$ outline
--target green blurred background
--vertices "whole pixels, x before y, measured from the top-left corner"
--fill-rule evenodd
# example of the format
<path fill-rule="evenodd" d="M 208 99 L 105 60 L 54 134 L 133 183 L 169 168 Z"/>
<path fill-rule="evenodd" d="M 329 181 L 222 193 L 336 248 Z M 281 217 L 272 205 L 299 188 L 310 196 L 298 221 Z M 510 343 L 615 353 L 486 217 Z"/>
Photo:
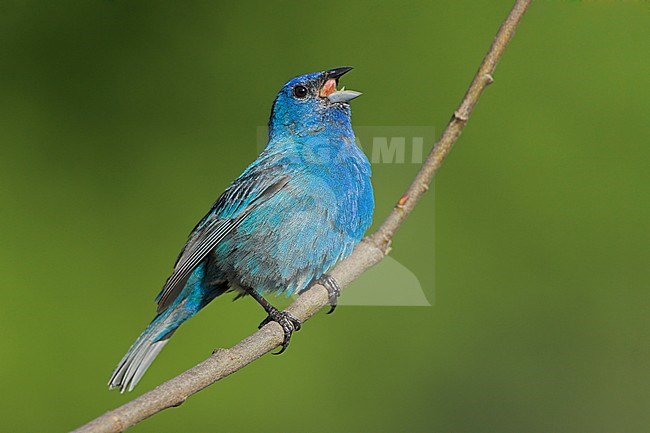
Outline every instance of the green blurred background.
<path fill-rule="evenodd" d="M 256 128 L 266 123 L 274 93 L 293 75 L 349 64 L 357 67 L 342 83 L 365 94 L 353 103 L 353 123 L 360 126 L 431 125 L 442 131 L 513 1 L 290 2 L 20 1 L 0 1 L 0 260 L 2 300 L 0 304 L 0 430 L 7 432 L 67 431 L 163 382 L 208 356 L 213 348 L 232 345 L 253 331 L 263 314 L 250 300 L 220 299 L 180 330 L 132 394 L 109 393 L 105 384 L 115 364 L 154 314 L 154 299 L 190 229 L 221 191 L 257 155 Z M 531 7 L 459 142 L 436 177 L 434 194 L 428 194 L 394 240 L 392 257 L 416 274 L 432 307 L 342 307 L 332 316 L 318 315 L 297 334 L 285 356 L 266 357 L 190 399 L 183 407 L 166 411 L 134 427 L 133 432 L 398 432 L 646 432 L 650 423 L 650 187 L 648 119 L 650 21 L 647 1 L 539 1 Z M 378 222 L 383 219 L 417 170 L 416 164 L 379 164 L 374 170 Z"/>

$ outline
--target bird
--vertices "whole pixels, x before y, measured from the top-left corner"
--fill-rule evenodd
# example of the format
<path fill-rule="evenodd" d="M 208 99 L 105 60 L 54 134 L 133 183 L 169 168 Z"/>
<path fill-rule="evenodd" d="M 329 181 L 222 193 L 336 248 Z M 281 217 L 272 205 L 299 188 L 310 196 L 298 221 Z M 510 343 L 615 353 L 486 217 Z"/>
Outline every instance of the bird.
<path fill-rule="evenodd" d="M 322 284 L 329 293 L 330 313 L 334 310 L 341 287 L 328 272 L 340 261 L 349 255 L 371 225 L 374 205 L 370 163 L 356 142 L 351 122 L 350 101 L 360 96 L 360 92 L 336 88 L 340 78 L 353 67 L 340 67 L 294 77 L 282 87 L 274 100 L 268 125 L 268 143 L 257 158 L 225 190 L 191 232 L 175 263 L 173 270 L 156 299 L 157 308 L 155 317 L 128 350 L 111 375 L 108 389 L 132 390 L 179 326 L 217 297 L 228 292 L 234 292 L 237 298 L 250 296 L 264 308 L 267 318 L 259 324 L 259 328 L 274 320 L 283 328 L 284 337 L 278 354 L 286 350 L 293 332 L 300 329 L 302 323 L 288 313 L 277 309 L 263 296 L 270 294 L 287 296 L 304 291 L 316 283 Z"/>

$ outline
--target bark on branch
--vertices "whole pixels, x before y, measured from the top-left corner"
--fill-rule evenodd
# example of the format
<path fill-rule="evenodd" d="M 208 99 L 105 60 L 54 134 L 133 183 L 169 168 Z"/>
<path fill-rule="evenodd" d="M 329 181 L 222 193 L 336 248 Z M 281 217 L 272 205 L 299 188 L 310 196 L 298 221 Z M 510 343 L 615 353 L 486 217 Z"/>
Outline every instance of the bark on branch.
<path fill-rule="evenodd" d="M 382 260 L 387 254 L 392 237 L 413 209 L 428 187 L 434 175 L 462 132 L 480 96 L 486 87 L 493 82 L 492 75 L 499 60 L 512 37 L 522 17 L 532 0 L 518 0 L 501 26 L 461 103 L 408 189 L 378 230 L 362 241 L 348 258 L 336 266 L 331 273 L 341 287 L 345 287 L 368 269 Z M 178 406 L 192 395 L 221 379 L 239 370 L 280 345 L 283 338 L 283 331 L 277 323 L 272 322 L 229 349 L 218 349 L 208 358 L 199 364 L 128 403 L 106 413 L 77 429 L 72 433 L 114 433 L 121 432 L 141 421 L 167 408 Z M 317 285 L 301 295 L 286 309 L 295 317 L 304 322 L 329 303 L 325 287 Z"/>

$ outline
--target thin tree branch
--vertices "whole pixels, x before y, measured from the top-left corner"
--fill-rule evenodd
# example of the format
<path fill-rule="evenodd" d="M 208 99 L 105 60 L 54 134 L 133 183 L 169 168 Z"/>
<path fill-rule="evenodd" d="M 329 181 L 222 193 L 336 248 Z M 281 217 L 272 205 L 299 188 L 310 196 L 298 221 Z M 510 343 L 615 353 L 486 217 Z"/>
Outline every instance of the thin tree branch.
<path fill-rule="evenodd" d="M 331 273 L 341 287 L 345 287 L 368 269 L 382 260 L 388 252 L 391 239 L 427 189 L 434 175 L 464 128 L 472 111 L 485 88 L 493 82 L 492 75 L 498 62 L 532 0 L 517 0 L 510 13 L 500 28 L 459 107 L 455 112 L 441 137 L 432 150 L 408 189 L 379 229 L 362 241 L 348 258 L 337 265 Z M 223 378 L 239 370 L 280 345 L 283 338 L 282 328 L 276 322 L 272 322 L 229 349 L 217 349 L 209 358 L 192 368 L 128 403 L 108 412 L 77 429 L 72 433 L 117 433 L 167 408 L 179 406 L 190 396 Z M 301 295 L 286 310 L 298 319 L 304 322 L 329 303 L 325 287 L 317 285 Z"/>

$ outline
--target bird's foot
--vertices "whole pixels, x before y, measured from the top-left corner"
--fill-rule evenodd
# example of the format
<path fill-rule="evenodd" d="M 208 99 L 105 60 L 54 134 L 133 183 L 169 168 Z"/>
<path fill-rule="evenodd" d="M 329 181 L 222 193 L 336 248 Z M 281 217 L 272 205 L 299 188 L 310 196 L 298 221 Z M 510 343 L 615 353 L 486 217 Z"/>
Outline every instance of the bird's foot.
<path fill-rule="evenodd" d="M 269 311 L 268 317 L 260 323 L 259 327 L 260 329 L 267 324 L 273 321 L 278 323 L 283 328 L 284 336 L 280 351 L 274 353 L 276 356 L 282 353 L 287 349 L 293 332 L 298 331 L 301 327 L 301 322 L 288 313 L 274 309 Z"/>
<path fill-rule="evenodd" d="M 337 282 L 333 277 L 328 274 L 324 274 L 315 282 L 326 288 L 328 292 L 330 309 L 327 314 L 333 313 L 337 306 L 337 300 L 340 294 L 341 290 Z"/>

